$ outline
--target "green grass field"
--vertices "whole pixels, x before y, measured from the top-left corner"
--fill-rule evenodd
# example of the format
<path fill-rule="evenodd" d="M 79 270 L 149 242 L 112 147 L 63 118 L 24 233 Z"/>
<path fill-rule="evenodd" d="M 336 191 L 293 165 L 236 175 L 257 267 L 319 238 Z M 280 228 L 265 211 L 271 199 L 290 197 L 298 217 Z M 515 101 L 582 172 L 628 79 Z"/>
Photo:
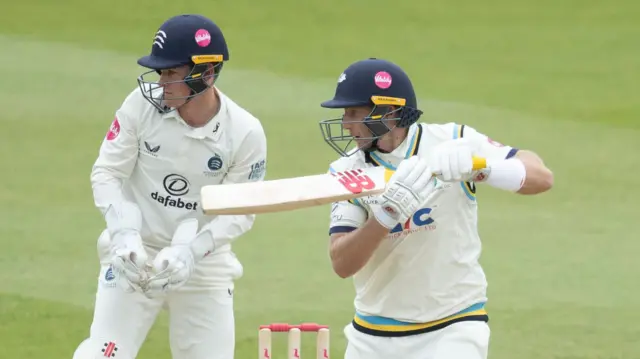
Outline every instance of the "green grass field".
<path fill-rule="evenodd" d="M 482 261 L 488 274 L 492 336 L 490 359 L 640 359 L 640 322 L 637 254 L 640 248 L 637 214 L 640 138 L 640 3 L 634 0 L 410 1 L 353 0 L 195 1 L 114 1 L 89 3 L 77 0 L 26 0 L 4 5 L 0 15 L 0 77 L 2 181 L 0 192 L 0 339 L 0 359 L 68 359 L 89 330 L 98 268 L 94 243 L 104 223 L 94 206 L 88 174 L 117 107 L 135 84 L 141 70 L 134 60 L 150 50 L 152 36 L 163 19 L 181 12 L 200 12 L 213 18 L 225 31 L 231 50 L 231 62 L 226 65 L 219 86 L 262 120 L 269 140 L 269 178 L 324 172 L 336 155 L 323 141 L 316 121 L 336 114 L 319 108 L 319 102 L 332 96 L 337 77 L 350 62 L 372 56 L 389 58 L 404 67 L 413 78 L 427 122 L 457 121 L 473 126 L 504 143 L 538 152 L 556 174 L 553 191 L 537 197 L 520 197 L 483 187 L 478 192 L 484 252 Z M 253 231 L 234 246 L 246 270 L 236 289 L 237 359 L 256 358 L 257 325 L 277 321 L 311 321 L 332 325 L 332 357 L 341 358 L 345 344 L 341 330 L 353 315 L 351 282 L 333 275 L 327 253 L 328 208 L 322 207 L 259 217 Z M 158 320 L 140 354 L 139 358 L 170 359 L 165 313 Z M 312 338 L 306 339 L 302 354 L 310 358 L 314 351 Z M 285 349 L 281 340 L 274 349 Z"/>

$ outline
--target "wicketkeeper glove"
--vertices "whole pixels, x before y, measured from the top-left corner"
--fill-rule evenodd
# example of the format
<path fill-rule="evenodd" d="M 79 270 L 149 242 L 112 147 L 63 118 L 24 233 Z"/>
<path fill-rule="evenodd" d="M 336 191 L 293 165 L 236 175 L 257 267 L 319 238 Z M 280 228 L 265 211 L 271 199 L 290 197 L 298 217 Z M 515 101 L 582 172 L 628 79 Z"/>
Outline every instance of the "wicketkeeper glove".
<path fill-rule="evenodd" d="M 139 208 L 134 204 L 127 202 L 110 205 L 105 214 L 105 219 L 111 240 L 109 249 L 111 258 L 110 260 L 112 267 L 122 275 L 118 276 L 120 278 L 124 277 L 131 288 L 137 291 L 143 291 L 148 277 L 145 266 L 148 256 L 142 244 L 142 239 L 139 233 L 142 221 Z"/>
<path fill-rule="evenodd" d="M 183 221 L 179 224 L 172 239 L 171 245 L 162 249 L 153 261 L 152 268 L 152 274 L 149 279 L 147 290 L 145 293 L 148 297 L 154 297 L 168 291 L 176 289 L 184 285 L 191 277 L 195 269 L 196 259 L 191 244 L 198 232 L 198 220 L 192 218 Z"/>

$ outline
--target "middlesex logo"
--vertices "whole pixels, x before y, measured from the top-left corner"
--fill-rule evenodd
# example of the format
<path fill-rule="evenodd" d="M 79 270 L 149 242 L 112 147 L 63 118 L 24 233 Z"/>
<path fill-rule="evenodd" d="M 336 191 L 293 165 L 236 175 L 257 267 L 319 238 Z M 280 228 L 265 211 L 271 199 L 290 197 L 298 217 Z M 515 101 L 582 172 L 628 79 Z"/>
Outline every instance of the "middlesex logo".
<path fill-rule="evenodd" d="M 107 134 L 106 138 L 109 142 L 117 138 L 121 130 L 119 122 L 117 117 L 115 117 L 113 121 Z"/>
<path fill-rule="evenodd" d="M 374 181 L 368 176 L 364 174 L 362 168 L 357 170 L 353 170 L 342 172 L 337 172 L 332 174 L 344 187 L 352 193 L 356 194 L 360 193 L 364 190 L 374 189 L 375 185 Z"/>
<path fill-rule="evenodd" d="M 227 172 L 221 171 L 224 163 L 222 157 L 218 154 L 214 152 L 214 155 L 208 159 L 207 164 L 207 168 L 208 170 L 203 172 L 204 175 L 208 177 L 217 177 L 222 175 Z"/>

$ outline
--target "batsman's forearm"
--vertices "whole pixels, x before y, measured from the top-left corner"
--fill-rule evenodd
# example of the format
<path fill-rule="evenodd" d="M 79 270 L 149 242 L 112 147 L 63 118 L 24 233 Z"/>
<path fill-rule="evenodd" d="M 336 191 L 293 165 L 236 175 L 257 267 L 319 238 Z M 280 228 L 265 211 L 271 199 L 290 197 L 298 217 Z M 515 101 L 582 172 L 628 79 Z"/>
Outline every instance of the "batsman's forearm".
<path fill-rule="evenodd" d="M 347 278 L 358 272 L 368 261 L 389 232 L 389 230 L 376 221 L 373 217 L 360 228 L 354 231 L 331 240 L 330 255 L 334 271 L 342 278 Z"/>
<path fill-rule="evenodd" d="M 531 151 L 524 150 L 517 153 L 517 158 L 521 160 L 526 170 L 526 176 L 522 187 L 518 192 L 519 194 L 530 195 L 538 194 L 549 190 L 552 188 L 554 180 L 553 172 L 547 168 L 541 158 L 536 154 Z"/>

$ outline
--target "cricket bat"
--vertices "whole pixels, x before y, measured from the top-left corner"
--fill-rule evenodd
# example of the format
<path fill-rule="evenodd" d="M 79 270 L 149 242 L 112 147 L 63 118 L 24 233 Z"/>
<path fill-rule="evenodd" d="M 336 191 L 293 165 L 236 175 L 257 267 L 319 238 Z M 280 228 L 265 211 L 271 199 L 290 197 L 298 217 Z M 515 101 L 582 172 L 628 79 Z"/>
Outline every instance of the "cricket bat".
<path fill-rule="evenodd" d="M 208 215 L 232 215 L 257 214 L 288 211 L 327 204 L 335 202 L 382 194 L 386 190 L 386 185 L 394 171 L 380 166 L 376 167 L 349 170 L 338 172 L 245 183 L 221 185 L 211 185 L 202 187 L 201 192 L 202 212 Z M 487 167 L 485 158 L 473 157 L 473 169 L 478 170 Z"/>

